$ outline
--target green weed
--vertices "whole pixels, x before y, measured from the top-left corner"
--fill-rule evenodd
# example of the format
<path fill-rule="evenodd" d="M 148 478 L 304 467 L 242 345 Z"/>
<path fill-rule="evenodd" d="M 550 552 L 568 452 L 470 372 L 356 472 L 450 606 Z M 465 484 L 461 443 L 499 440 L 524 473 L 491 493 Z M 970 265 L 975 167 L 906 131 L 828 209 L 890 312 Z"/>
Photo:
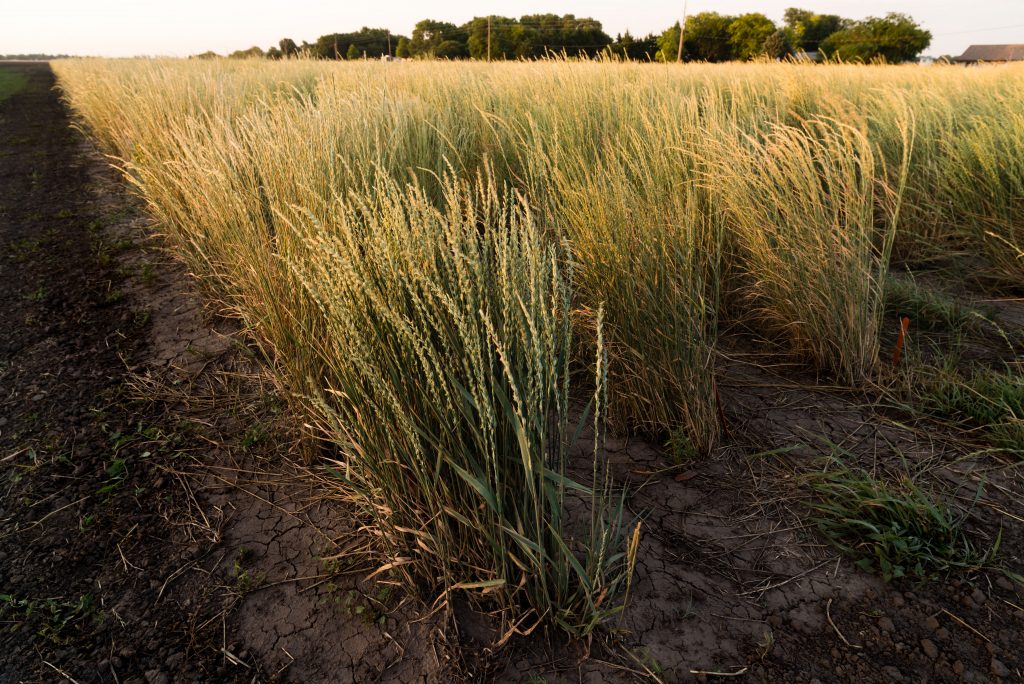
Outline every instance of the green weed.
<path fill-rule="evenodd" d="M 10 622 L 10 631 L 15 632 L 21 629 L 24 624 L 32 622 L 39 624 L 37 634 L 55 644 L 67 644 L 69 629 L 90 620 L 95 625 L 102 624 L 106 616 L 95 604 L 93 597 L 89 594 L 80 595 L 77 599 L 60 598 L 31 599 L 8 594 L 0 594 L 0 621 Z"/>
<path fill-rule="evenodd" d="M 897 316 L 906 316 L 910 318 L 912 328 L 930 331 L 940 331 L 952 333 L 971 332 L 979 330 L 987 313 L 964 305 L 955 299 L 939 291 L 919 285 L 913 278 L 901 275 L 887 279 L 885 291 L 886 309 Z"/>
<path fill-rule="evenodd" d="M 0 69 L 0 102 L 10 97 L 25 88 L 27 84 L 27 77 L 22 73 L 18 71 L 5 69 Z"/>
<path fill-rule="evenodd" d="M 245 547 L 241 547 L 233 562 L 230 576 L 233 581 L 233 588 L 236 593 L 244 595 L 262 586 L 266 580 L 266 573 L 263 571 L 255 571 L 245 567 L 251 559 L 251 551 Z"/>
<path fill-rule="evenodd" d="M 1021 370 L 1012 366 L 1001 372 L 989 369 L 980 369 L 971 377 L 965 377 L 956 370 L 945 370 L 932 379 L 923 393 L 922 400 L 926 411 L 946 419 L 951 419 L 968 427 L 979 430 L 994 447 L 1019 458 L 1024 458 L 1024 382 Z"/>
<path fill-rule="evenodd" d="M 998 549 L 999 539 L 988 549 L 977 548 L 964 528 L 966 513 L 955 509 L 930 495 L 906 475 L 893 479 L 880 479 L 863 470 L 849 468 L 834 458 L 824 471 L 807 476 L 808 485 L 816 496 L 809 503 L 819 530 L 832 545 L 854 560 L 857 566 L 866 571 L 879 573 L 885 581 L 903 577 L 931 579 L 957 572 L 969 572 L 992 566 Z"/>

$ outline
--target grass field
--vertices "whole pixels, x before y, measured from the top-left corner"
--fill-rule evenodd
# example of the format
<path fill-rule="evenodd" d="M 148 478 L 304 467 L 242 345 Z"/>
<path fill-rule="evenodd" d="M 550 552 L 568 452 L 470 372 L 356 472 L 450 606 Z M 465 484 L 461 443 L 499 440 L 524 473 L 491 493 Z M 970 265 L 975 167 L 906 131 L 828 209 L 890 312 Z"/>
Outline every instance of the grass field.
<path fill-rule="evenodd" d="M 636 523 L 625 514 L 596 438 L 588 477 L 572 479 L 567 467 L 578 429 L 640 435 L 670 443 L 682 458 L 701 458 L 725 440 L 718 389 L 721 332 L 726 325 L 758 331 L 761 349 L 800 364 L 829 386 L 901 389 L 882 346 L 887 300 L 948 312 L 905 285 L 897 291 L 890 271 L 957 257 L 990 292 L 1020 292 L 1024 267 L 1024 70 L 767 64 L 717 66 L 547 62 L 513 64 L 115 61 L 71 60 L 54 63 L 66 99 L 105 151 L 117 158 L 185 262 L 260 341 L 315 441 L 329 446 L 341 486 L 359 506 L 378 546 L 381 569 L 430 594 L 467 590 L 501 607 L 510 626 L 531 616 L 585 634 L 622 607 L 636 557 Z M 956 399 L 924 401 L 926 392 L 950 397 L 951 372 L 917 360 L 915 385 L 899 399 L 955 421 L 971 415 L 972 431 L 992 426 L 999 454 L 1020 454 L 1019 364 L 1008 362 L 986 381 L 959 378 Z M 991 556 L 961 542 L 959 526 L 942 548 L 942 568 L 977 565 Z M 888 492 L 859 471 L 853 487 L 830 478 L 822 491 Z M 914 488 L 894 517 L 930 515 L 927 496 Z"/>
<path fill-rule="evenodd" d="M 0 101 L 2 101 L 24 88 L 27 82 L 23 74 L 19 71 L 7 70 L 0 68 Z"/>

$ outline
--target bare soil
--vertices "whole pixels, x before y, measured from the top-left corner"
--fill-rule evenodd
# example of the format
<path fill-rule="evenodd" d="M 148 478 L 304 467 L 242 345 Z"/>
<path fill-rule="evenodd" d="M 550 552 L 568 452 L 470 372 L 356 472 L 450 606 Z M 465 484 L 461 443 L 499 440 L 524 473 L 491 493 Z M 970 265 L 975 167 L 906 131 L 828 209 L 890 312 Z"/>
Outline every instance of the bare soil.
<path fill-rule="evenodd" d="M 729 436 L 710 459 L 676 464 L 663 445 L 613 436 L 606 446 L 616 477 L 627 486 L 630 508 L 643 522 L 640 558 L 627 612 L 586 643 L 540 633 L 497 649 L 485 617 L 460 608 L 447 617 L 389 585 L 366 580 L 357 521 L 326 473 L 304 463 L 288 410 L 266 372 L 266 361 L 236 324 L 206 309 L 189 276 L 167 255 L 138 202 L 70 124 L 46 65 L 0 65 L 29 75 L 29 87 L 0 104 L 0 321 L 0 515 L 0 681 L 151 682 L 544 681 L 702 681 L 721 678 L 767 682 L 1024 681 L 1024 588 L 994 571 L 923 583 L 868 575 L 823 542 L 809 518 L 801 478 L 838 446 L 850 464 L 875 472 L 895 472 L 910 465 L 928 487 L 969 510 L 968 525 L 980 546 L 1001 538 L 1000 561 L 1024 573 L 1024 475 L 1022 465 L 985 453 L 946 427 L 911 417 L 873 390 L 857 392 L 831 386 L 738 329 L 724 332 L 719 381 Z M 973 341 L 976 358 L 1000 362 L 1023 351 L 986 332 Z M 1024 328 L 1024 302 L 1002 297 L 992 315 L 1009 331 Z M 591 436 L 585 435 L 575 459 L 583 474 Z"/>

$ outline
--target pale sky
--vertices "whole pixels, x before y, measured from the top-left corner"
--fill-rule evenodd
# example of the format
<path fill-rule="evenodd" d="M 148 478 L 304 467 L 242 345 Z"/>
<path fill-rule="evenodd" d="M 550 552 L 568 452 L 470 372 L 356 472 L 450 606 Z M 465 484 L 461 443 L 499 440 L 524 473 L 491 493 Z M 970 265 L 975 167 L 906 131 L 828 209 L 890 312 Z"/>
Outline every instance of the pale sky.
<path fill-rule="evenodd" d="M 426 18 L 462 23 L 475 16 L 494 15 L 515 16 L 546 12 L 594 17 L 603 23 L 605 31 L 611 35 L 628 30 L 635 35 L 661 31 L 682 16 L 683 1 L 622 0 L 454 0 L 426 3 L 413 0 L 381 0 L 374 2 L 291 0 L 6 0 L 0 14 L 0 54 L 35 53 L 59 53 L 112 56 L 153 55 L 184 56 L 210 50 L 222 53 L 257 45 L 265 49 L 283 37 L 313 42 L 320 34 L 356 30 L 363 26 L 390 28 L 393 32 L 408 35 L 417 21 Z M 779 23 L 785 7 L 793 6 L 855 18 L 897 11 L 909 14 L 934 35 L 926 55 L 959 54 L 971 43 L 1024 43 L 1024 0 L 688 0 L 689 12 L 712 11 L 729 14 L 760 11 Z"/>

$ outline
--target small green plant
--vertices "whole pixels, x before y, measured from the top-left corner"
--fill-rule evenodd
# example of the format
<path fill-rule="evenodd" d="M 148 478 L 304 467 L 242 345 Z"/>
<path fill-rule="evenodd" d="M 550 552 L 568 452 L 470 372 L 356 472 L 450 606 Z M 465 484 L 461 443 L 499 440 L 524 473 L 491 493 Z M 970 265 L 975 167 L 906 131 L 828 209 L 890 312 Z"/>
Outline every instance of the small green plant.
<path fill-rule="evenodd" d="M 385 603 L 379 600 L 373 600 L 353 589 L 342 591 L 337 584 L 331 582 L 326 585 L 327 596 L 323 600 L 348 616 L 358 618 L 369 624 L 378 624 L 383 625 L 386 620 Z M 380 604 L 380 609 L 376 608 L 375 603 Z"/>
<path fill-rule="evenodd" d="M 1024 384 L 1020 370 L 1009 366 L 1003 373 L 989 369 L 980 370 L 967 379 L 954 369 L 944 372 L 934 379 L 926 391 L 923 400 L 927 410 L 940 416 L 951 418 L 982 430 L 987 440 L 993 446 L 1019 458 L 1024 458 Z"/>
<path fill-rule="evenodd" d="M 80 595 L 77 599 L 54 597 L 42 599 L 19 597 L 12 594 L 0 594 L 0 619 L 10 625 L 10 631 L 15 632 L 35 618 L 39 625 L 37 632 L 40 636 L 56 644 L 63 644 L 67 642 L 67 629 L 90 619 L 95 624 L 102 624 L 106 615 L 96 607 L 93 597 L 89 594 Z"/>
<path fill-rule="evenodd" d="M 104 497 L 104 501 L 109 501 L 110 497 L 119 489 L 128 475 L 127 462 L 125 458 L 115 457 L 106 468 L 107 479 L 97 492 L 99 496 Z"/>
<path fill-rule="evenodd" d="M 672 431 L 666 446 L 675 464 L 679 465 L 692 462 L 700 456 L 700 453 L 685 430 L 678 428 Z"/>
<path fill-rule="evenodd" d="M 24 296 L 27 301 L 37 302 L 41 302 L 45 300 L 47 295 L 46 288 L 41 287 L 36 290 Z"/>
<path fill-rule="evenodd" d="M 144 263 L 141 267 L 139 272 L 139 276 L 142 283 L 148 286 L 152 285 L 156 279 L 156 272 L 152 264 L 148 263 Z"/>
<path fill-rule="evenodd" d="M 262 425 L 254 424 L 247 429 L 244 434 L 241 441 L 241 447 L 247 451 L 257 447 L 267 442 L 269 436 L 267 431 Z"/>
<path fill-rule="evenodd" d="M 111 289 L 106 292 L 104 296 L 104 304 L 114 304 L 122 301 L 125 297 L 124 292 L 118 289 Z"/>
<path fill-rule="evenodd" d="M 824 471 L 808 476 L 808 483 L 815 496 L 809 503 L 820 531 L 831 544 L 854 560 L 857 566 L 868 572 L 877 572 L 887 581 L 905 576 L 920 579 L 931 579 L 957 571 L 972 571 L 992 565 L 999 546 L 999 539 L 988 549 L 977 548 L 964 528 L 965 514 L 932 497 L 908 476 L 904 475 L 894 480 L 879 479 L 864 470 L 848 468 L 834 456 Z"/>
<path fill-rule="evenodd" d="M 79 527 L 80 531 L 84 533 L 86 531 L 91 528 L 92 525 L 95 521 L 95 514 L 87 514 L 80 517 Z"/>
<path fill-rule="evenodd" d="M 25 238 L 14 241 L 10 244 L 10 252 L 13 258 L 17 261 L 22 262 L 27 260 L 41 251 L 42 244 L 39 240 L 29 239 Z"/>
<path fill-rule="evenodd" d="M 953 298 L 939 291 L 922 286 L 912 278 L 900 275 L 887 280 L 885 290 L 886 310 L 896 315 L 909 317 L 913 328 L 930 331 L 944 331 L 952 333 L 974 331 L 979 329 L 986 313 L 965 305 Z"/>
<path fill-rule="evenodd" d="M 239 594 L 244 595 L 258 588 L 264 584 L 266 579 L 266 573 L 262 571 L 253 571 L 244 566 L 251 560 L 251 551 L 244 547 L 240 547 L 237 555 L 233 562 L 232 569 L 230 575 L 234 582 L 234 590 Z"/>

